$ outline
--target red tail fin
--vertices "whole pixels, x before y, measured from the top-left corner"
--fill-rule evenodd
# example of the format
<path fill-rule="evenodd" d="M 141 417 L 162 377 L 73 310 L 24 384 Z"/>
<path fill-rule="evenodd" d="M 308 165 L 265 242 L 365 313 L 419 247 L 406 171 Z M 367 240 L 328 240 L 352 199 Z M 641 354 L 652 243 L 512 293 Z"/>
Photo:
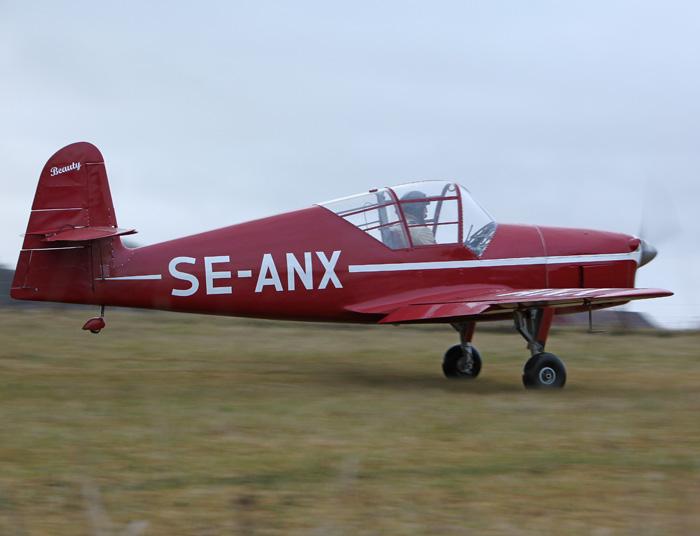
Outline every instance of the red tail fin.
<path fill-rule="evenodd" d="M 54 154 L 46 163 L 41 173 L 31 212 L 22 250 L 19 258 L 11 292 L 12 298 L 21 299 L 77 302 L 81 303 L 90 302 L 94 276 L 91 245 L 93 240 L 127 234 L 135 231 L 118 229 L 102 155 L 96 147 L 89 143 L 79 142 L 65 147 Z"/>

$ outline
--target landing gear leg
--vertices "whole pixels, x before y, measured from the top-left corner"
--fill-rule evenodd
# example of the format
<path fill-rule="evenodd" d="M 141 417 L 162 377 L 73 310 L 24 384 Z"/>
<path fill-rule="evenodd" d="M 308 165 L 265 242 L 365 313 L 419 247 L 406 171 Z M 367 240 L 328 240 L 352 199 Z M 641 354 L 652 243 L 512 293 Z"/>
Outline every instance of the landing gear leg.
<path fill-rule="evenodd" d="M 84 325 L 81 329 L 89 331 L 94 334 L 99 334 L 100 332 L 106 325 L 104 318 L 105 308 L 103 304 L 100 309 L 100 316 L 89 319 Z"/>
<path fill-rule="evenodd" d="M 475 329 L 475 322 L 471 321 L 467 322 L 452 323 L 453 328 L 459 332 L 460 336 L 460 344 L 452 347 L 446 352 L 443 361 L 442 367 L 444 375 L 449 378 L 453 378 L 472 379 L 477 377 L 481 369 L 482 364 L 481 357 L 478 351 L 471 343 Z"/>
<path fill-rule="evenodd" d="M 554 308 L 533 308 L 515 311 L 514 318 L 515 327 L 527 342 L 527 346 L 532 356 L 525 364 L 522 377 L 523 385 L 529 389 L 549 389 L 562 388 L 566 381 L 566 370 L 563 362 L 555 355 L 544 351 L 554 313 Z"/>

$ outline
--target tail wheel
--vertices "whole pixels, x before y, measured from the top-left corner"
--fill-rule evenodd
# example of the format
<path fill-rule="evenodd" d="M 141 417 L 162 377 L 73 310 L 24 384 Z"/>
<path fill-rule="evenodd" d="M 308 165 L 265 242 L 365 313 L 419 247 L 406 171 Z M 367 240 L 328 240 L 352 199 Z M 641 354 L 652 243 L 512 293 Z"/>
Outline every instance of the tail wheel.
<path fill-rule="evenodd" d="M 475 378 L 479 375 L 482 365 L 481 357 L 477 349 L 472 345 L 470 355 L 467 354 L 461 345 L 455 345 L 446 352 L 443 360 L 442 367 L 444 375 L 449 378 L 456 378 L 471 379 Z"/>
<path fill-rule="evenodd" d="M 522 380 L 525 387 L 529 389 L 555 389 L 564 387 L 566 380 L 566 369 L 563 362 L 555 355 L 550 353 L 542 352 L 531 357 L 526 363 L 523 371 Z"/>

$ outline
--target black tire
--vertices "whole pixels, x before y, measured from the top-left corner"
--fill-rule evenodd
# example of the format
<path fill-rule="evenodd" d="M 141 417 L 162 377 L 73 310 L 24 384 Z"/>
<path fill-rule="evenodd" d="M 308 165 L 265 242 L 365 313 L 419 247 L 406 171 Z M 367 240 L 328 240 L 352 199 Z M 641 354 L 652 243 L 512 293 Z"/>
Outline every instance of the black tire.
<path fill-rule="evenodd" d="M 479 375 L 482 365 L 482 359 L 477 349 L 472 346 L 472 358 L 471 363 L 468 363 L 464 355 L 461 345 L 456 345 L 448 349 L 444 356 L 442 367 L 444 375 L 448 378 L 473 379 Z"/>
<path fill-rule="evenodd" d="M 543 352 L 531 357 L 526 363 L 523 371 L 522 380 L 525 387 L 529 389 L 554 389 L 563 388 L 566 382 L 566 369 L 564 363 L 554 354 Z"/>

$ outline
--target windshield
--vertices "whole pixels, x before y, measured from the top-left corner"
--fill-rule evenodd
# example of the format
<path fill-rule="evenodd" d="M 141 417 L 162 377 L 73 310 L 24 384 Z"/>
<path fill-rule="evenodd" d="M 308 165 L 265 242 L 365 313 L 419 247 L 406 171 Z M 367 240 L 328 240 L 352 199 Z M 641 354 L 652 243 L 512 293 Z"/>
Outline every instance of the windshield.
<path fill-rule="evenodd" d="M 465 246 L 472 250 L 477 256 L 481 256 L 490 242 L 496 230 L 496 224 L 492 217 L 475 201 L 468 190 L 460 185 L 461 200 L 462 204 L 462 228 L 463 236 L 462 240 Z"/>
<path fill-rule="evenodd" d="M 454 182 L 442 181 L 420 181 L 389 188 L 371 190 L 366 193 L 339 199 L 319 204 L 392 249 L 398 249 L 460 243 L 479 256 L 484 252 L 495 232 L 496 224 L 487 212 L 479 206 L 466 189 Z"/>

